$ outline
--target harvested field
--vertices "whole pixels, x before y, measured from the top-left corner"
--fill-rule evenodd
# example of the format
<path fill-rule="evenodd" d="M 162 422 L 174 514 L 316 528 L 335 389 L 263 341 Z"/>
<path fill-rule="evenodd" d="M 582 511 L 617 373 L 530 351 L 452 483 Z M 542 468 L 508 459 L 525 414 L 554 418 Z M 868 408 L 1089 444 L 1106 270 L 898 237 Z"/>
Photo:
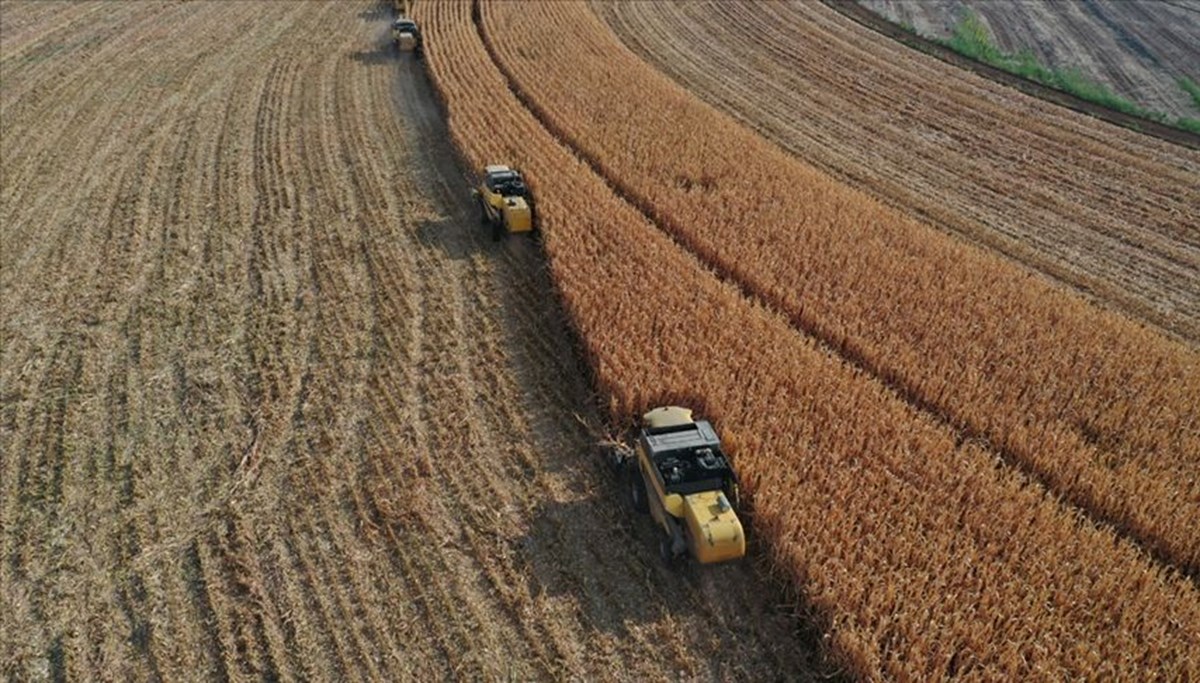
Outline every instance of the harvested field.
<path fill-rule="evenodd" d="M 649 679 L 807 679 L 814 650 L 776 584 L 752 562 L 676 576 L 657 566 L 652 532 L 620 508 L 617 483 L 593 456 L 598 415 L 537 244 L 518 240 L 494 246 L 472 213 L 468 187 L 422 67 L 392 54 L 385 39 L 391 9 L 374 3 L 46 3 L 0 4 L 0 550 L 0 671 L 6 679 L 216 680 Z"/>
<path fill-rule="evenodd" d="M 592 6 L 629 47 L 690 90 L 804 160 L 929 223 L 1000 252 L 1112 308 L 1162 328 L 1195 345 L 1200 336 L 1200 234 L 1194 206 L 1200 205 L 1200 152 L 1148 138 L 1029 97 L 895 44 L 817 2 L 765 3 L 596 3 Z"/>
<path fill-rule="evenodd" d="M 1080 299 L 1009 261 L 915 221 L 778 149 L 624 50 L 612 27 L 640 22 L 667 44 L 683 34 L 659 5 L 422 1 L 412 7 L 426 38 L 426 63 L 394 53 L 386 38 L 393 3 L 2 3 L 0 15 L 0 672 L 6 679 L 227 680 L 812 680 L 816 678 L 1018 680 L 1200 678 L 1198 573 L 1196 349 Z M 751 557 L 740 563 L 670 572 L 658 565 L 654 530 L 620 504 L 620 485 L 598 458 L 596 439 L 662 403 L 689 404 L 716 422 L 750 499 Z M 1194 205 L 1197 156 L 1065 117 L 1077 139 L 1054 139 L 1053 110 L 1026 104 L 1035 140 L 1081 151 L 1025 185 L 1072 196 L 1106 176 L 1075 164 L 1097 159 L 1149 184 L 1113 202 L 1147 220 L 1113 219 L 1106 234 L 1136 254 L 1177 250 L 1180 273 L 1195 265 L 1194 232 L 1169 220 Z M 474 215 L 467 169 L 498 160 L 522 168 L 536 196 L 542 237 L 493 243 Z M 897 55 L 855 41 L 861 30 L 823 13 L 827 47 L 875 79 Z M 779 21 L 803 39 L 809 5 L 754 4 L 772 17 L 723 2 L 703 9 L 737 21 Z M 1188 339 L 1192 282 L 1150 271 L 1148 281 L 1171 282 L 1163 326 Z M 1010 255 L 1052 253 L 1016 229 L 1002 237 L 957 230 Z M 787 50 L 766 30 L 730 62 L 769 64 Z M 951 132 L 976 123 L 966 105 L 938 124 Z M 865 82 L 861 95 L 891 102 L 890 82 Z M 852 155 L 831 122 L 821 144 Z M 827 98 L 861 125 L 853 98 Z M 1120 310 L 1139 310 L 1129 297 L 1100 297 Z M 1050 261 L 1021 260 L 1068 282 Z M 942 217 L 974 205 L 965 193 Z"/>
<path fill-rule="evenodd" d="M 969 3 L 962 0 L 858 0 L 863 5 L 894 22 L 909 24 L 921 35 L 948 39 L 966 8 L 973 9 L 1003 51 L 1013 54 L 1029 50 L 1041 64 L 1058 69 L 1076 69 L 1092 80 L 1109 86 L 1115 93 L 1147 109 L 1172 115 L 1196 118 L 1200 111 L 1177 81 L 1185 77 L 1200 83 L 1200 0 L 1058 0 L 1054 2 L 993 2 Z"/>

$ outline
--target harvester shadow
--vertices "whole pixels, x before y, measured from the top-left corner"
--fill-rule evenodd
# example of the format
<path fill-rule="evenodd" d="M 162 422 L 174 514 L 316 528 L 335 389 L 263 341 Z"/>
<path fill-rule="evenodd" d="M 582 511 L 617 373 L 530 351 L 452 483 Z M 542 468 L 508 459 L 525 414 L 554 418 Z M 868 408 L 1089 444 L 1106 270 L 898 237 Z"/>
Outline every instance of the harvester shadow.
<path fill-rule="evenodd" d="M 356 50 L 348 53 L 351 59 L 358 63 L 369 66 L 374 66 L 395 63 L 400 56 L 400 54 L 392 40 L 390 30 L 387 24 L 382 24 L 375 34 L 374 41 L 374 49 L 368 50 Z M 385 6 L 386 11 L 381 13 L 374 13 L 370 11 L 360 12 L 359 17 L 366 21 L 389 21 L 392 15 L 390 7 Z"/>
<path fill-rule="evenodd" d="M 684 590 L 694 569 L 685 566 L 673 571 L 662 567 L 657 554 L 657 536 L 647 519 L 635 515 L 618 495 L 563 502 L 546 502 L 533 514 L 526 534 L 511 541 L 512 556 L 524 567 L 529 593 L 535 603 L 564 603 L 553 608 L 575 612 L 585 627 L 620 637 L 666 619 L 685 619 L 695 612 L 696 602 L 689 600 L 672 601 L 669 596 Z M 611 494 L 619 488 L 614 482 Z M 613 577 L 626 577 L 614 582 Z"/>
<path fill-rule="evenodd" d="M 397 53 L 394 47 L 393 47 L 390 42 L 379 45 L 375 50 L 361 50 L 349 52 L 349 55 L 353 60 L 361 64 L 373 66 L 393 63 L 397 57 Z"/>
<path fill-rule="evenodd" d="M 417 221 L 416 236 L 419 243 L 424 246 L 440 250 L 449 258 L 456 261 L 470 258 L 475 254 L 486 251 L 489 247 L 483 235 L 485 228 L 481 227 L 475 222 L 465 221 L 456 217 L 443 217 L 436 219 L 426 219 Z M 478 235 L 472 233 L 479 230 Z"/>

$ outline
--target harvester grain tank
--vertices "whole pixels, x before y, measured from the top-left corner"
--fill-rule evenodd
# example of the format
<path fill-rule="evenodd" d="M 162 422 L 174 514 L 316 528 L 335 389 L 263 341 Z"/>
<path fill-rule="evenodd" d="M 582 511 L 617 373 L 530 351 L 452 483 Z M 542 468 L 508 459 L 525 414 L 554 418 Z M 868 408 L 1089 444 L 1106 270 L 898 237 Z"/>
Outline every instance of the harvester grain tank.
<path fill-rule="evenodd" d="M 484 170 L 480 184 L 474 191 L 480 210 L 482 223 L 491 226 L 493 239 L 498 240 L 508 233 L 524 233 L 536 230 L 534 203 L 532 195 L 519 172 L 505 165 L 487 165 Z"/>
<path fill-rule="evenodd" d="M 412 52 L 419 58 L 422 53 L 422 36 L 418 25 L 412 19 L 405 17 L 399 17 L 393 23 L 391 29 L 392 40 L 400 52 Z"/>
<path fill-rule="evenodd" d="M 650 514 L 661 531 L 660 550 L 664 562 L 671 564 L 680 557 L 689 554 L 701 564 L 737 559 L 745 555 L 745 534 L 735 509 L 738 503 L 738 483 L 729 462 L 721 449 L 720 441 L 711 424 L 704 420 L 693 420 L 692 411 L 685 408 L 671 406 L 657 408 L 645 414 L 631 449 L 619 449 L 614 452 L 614 461 L 624 472 L 634 510 Z"/>

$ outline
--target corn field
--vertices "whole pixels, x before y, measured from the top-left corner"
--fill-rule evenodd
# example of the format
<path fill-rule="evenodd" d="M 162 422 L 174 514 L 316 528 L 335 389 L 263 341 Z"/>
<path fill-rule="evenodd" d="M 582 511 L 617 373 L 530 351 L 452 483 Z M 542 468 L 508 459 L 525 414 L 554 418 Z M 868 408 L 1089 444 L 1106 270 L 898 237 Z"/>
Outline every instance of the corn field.
<path fill-rule="evenodd" d="M 1172 473 L 1194 470 L 1196 434 L 1194 351 L 1094 310 L 1008 264 L 935 233 L 761 144 L 638 63 L 580 4 L 433 3 L 415 8 L 430 37 L 430 68 L 446 102 L 455 139 L 473 164 L 508 158 L 525 170 L 539 199 L 551 271 L 617 421 L 664 401 L 687 401 L 718 419 L 754 500 L 754 524 L 777 568 L 798 584 L 804 601 L 827 623 L 830 652 L 855 674 L 869 679 L 1134 677 L 1151 670 L 1173 679 L 1198 673 L 1187 644 L 1200 632 L 1200 605 L 1193 582 L 1179 574 L 1195 562 L 1195 481 L 1172 479 Z M 1105 462 L 1118 456 L 1130 462 L 1116 471 Z"/>
<path fill-rule="evenodd" d="M 796 162 L 639 64 L 583 6 L 562 3 L 527 6 L 508 2 L 487 13 L 500 60 L 555 129 L 581 149 L 620 190 L 702 260 L 813 335 L 970 438 L 979 438 L 1091 515 L 1114 526 L 1189 575 L 1200 572 L 1200 480 L 1185 475 L 1200 465 L 1200 353 L 1119 317 L 1103 313 L 994 256 L 946 238 Z M 530 29 L 510 31 L 518 16 Z M 673 125 L 675 117 L 696 123 L 695 127 Z M 662 106 L 643 107 L 643 97 L 650 97 Z M 1200 188 L 1192 187 L 1193 203 L 1200 206 Z"/>
<path fill-rule="evenodd" d="M 1200 484 L 1198 153 L 1054 107 L 886 41 L 819 2 L 226 1 L 3 1 L 0 19 L 0 679 L 13 681 L 580 680 L 1200 680 Z M 667 568 L 654 553 L 659 531 L 632 513 L 603 453 L 647 408 L 683 404 L 715 423 L 742 485 L 749 554 L 740 562 Z M 474 209 L 479 167 L 498 162 L 522 170 L 536 200 L 539 234 L 494 242 Z M 391 23 L 401 13 L 420 22 L 424 58 L 393 46 Z"/>

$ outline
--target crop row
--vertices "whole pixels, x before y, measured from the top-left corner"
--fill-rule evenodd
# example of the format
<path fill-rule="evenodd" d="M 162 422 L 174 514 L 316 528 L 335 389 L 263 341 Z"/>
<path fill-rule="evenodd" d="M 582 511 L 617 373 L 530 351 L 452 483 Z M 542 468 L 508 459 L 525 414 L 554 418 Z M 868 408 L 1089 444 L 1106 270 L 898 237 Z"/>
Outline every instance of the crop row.
<path fill-rule="evenodd" d="M 690 91 L 809 163 L 946 231 L 958 233 L 1134 316 L 1160 325 L 1195 343 L 1200 336 L 1200 235 L 1185 218 L 1200 199 L 1200 152 L 1121 130 L 1058 106 L 1045 103 L 881 37 L 821 3 L 697 2 L 681 3 L 592 3 L 592 8 L 629 47 Z"/>
<path fill-rule="evenodd" d="M 802 600 L 823 623 L 832 655 L 856 675 L 935 679 L 943 676 L 1064 678 L 1086 674 L 1129 678 L 1152 669 L 1174 678 L 1198 673 L 1186 646 L 1200 629 L 1200 602 L 1190 582 L 1156 567 L 1132 544 L 1079 518 L 1030 481 L 972 443 L 957 444 L 957 434 L 900 398 L 893 391 L 719 278 L 620 196 L 510 92 L 511 84 L 492 59 L 467 4 L 437 1 L 414 8 L 426 31 L 428 64 L 447 106 L 452 136 L 471 165 L 503 161 L 523 168 L 537 197 L 549 267 L 601 389 L 619 420 L 667 400 L 690 403 L 717 421 L 754 503 L 754 529 L 777 569 L 796 583 Z M 493 36 L 531 30 L 490 13 L 505 8 L 487 5 L 482 10 Z M 534 45 L 535 54 L 547 54 L 552 35 Z M 570 87 L 586 90 L 594 85 L 581 74 Z"/>
<path fill-rule="evenodd" d="M 928 228 L 801 163 L 664 78 L 626 50 L 586 6 L 576 3 L 504 3 L 486 5 L 485 19 L 499 61 L 552 129 L 576 146 L 625 195 L 716 270 L 742 284 L 801 329 L 812 334 L 967 436 L 978 438 L 1098 520 L 1109 523 L 1188 575 L 1200 572 L 1200 358 L 1199 352 L 1116 315 L 1100 310 L 1003 259 Z"/>

